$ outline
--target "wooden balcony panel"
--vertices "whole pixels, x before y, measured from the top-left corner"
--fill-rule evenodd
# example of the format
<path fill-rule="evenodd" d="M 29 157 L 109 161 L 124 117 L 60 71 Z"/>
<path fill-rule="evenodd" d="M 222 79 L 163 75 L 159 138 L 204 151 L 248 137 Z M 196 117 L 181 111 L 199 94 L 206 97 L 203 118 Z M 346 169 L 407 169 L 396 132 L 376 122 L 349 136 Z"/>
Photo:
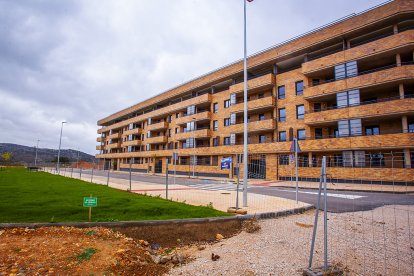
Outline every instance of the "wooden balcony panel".
<path fill-rule="evenodd" d="M 211 137 L 211 130 L 209 129 L 200 129 L 202 130 L 198 130 L 187 132 L 178 133 L 174 135 L 175 140 L 184 140 L 188 138 L 192 138 L 195 137 L 196 139 L 199 138 L 206 138 Z"/>
<path fill-rule="evenodd" d="M 259 89 L 270 88 L 274 86 L 275 82 L 275 76 L 272 74 L 269 74 L 262 76 L 249 80 L 247 81 L 248 91 L 254 91 Z M 233 85 L 229 87 L 231 88 L 229 89 L 230 93 L 235 93 L 242 92 L 244 89 L 244 82 Z"/>
<path fill-rule="evenodd" d="M 375 103 L 371 104 L 348 107 L 323 111 L 319 112 L 307 113 L 304 120 L 305 124 L 313 125 L 318 124 L 335 121 L 353 118 L 379 117 L 384 115 L 401 114 L 410 113 L 414 112 L 414 98 L 406 98 L 404 99 L 400 99 L 384 102 Z"/>
<path fill-rule="evenodd" d="M 113 143 L 111 144 L 105 145 L 105 148 L 108 149 L 120 148 L 121 147 L 121 143 Z"/>
<path fill-rule="evenodd" d="M 145 142 L 146 141 L 149 144 L 154 144 L 167 143 L 167 136 L 159 136 L 157 137 L 152 137 L 146 138 Z"/>
<path fill-rule="evenodd" d="M 336 92 L 344 91 L 361 88 L 383 83 L 391 82 L 395 82 L 408 79 L 412 79 L 414 76 L 414 65 L 404 65 L 401 66 L 383 70 L 361 75 L 354 77 L 346 79 L 334 81 L 329 83 L 325 83 L 317 86 L 305 87 L 304 92 L 304 98 L 308 99 L 329 94 L 338 93 Z"/>
<path fill-rule="evenodd" d="M 268 107 L 274 107 L 276 102 L 275 98 L 272 95 L 271 97 L 267 97 L 259 99 L 248 101 L 247 106 L 248 104 L 248 111 L 252 111 L 256 109 L 260 109 Z M 244 104 L 243 102 L 230 106 L 230 112 L 238 113 L 243 112 L 244 112 Z"/>
<path fill-rule="evenodd" d="M 147 126 L 146 129 L 148 131 L 154 131 L 158 130 L 167 129 L 169 124 L 168 122 L 158 122 L 160 123 L 155 123 Z"/>
<path fill-rule="evenodd" d="M 196 121 L 205 120 L 210 120 L 211 116 L 211 112 L 207 111 L 203 112 L 181 117 L 175 120 L 175 123 L 179 125 L 182 125 L 187 123 L 193 121 L 193 117 Z"/>
<path fill-rule="evenodd" d="M 128 141 L 122 142 L 122 146 L 124 147 L 131 146 L 139 146 L 143 143 L 142 142 L 141 140 L 131 140 L 133 141 Z"/>
<path fill-rule="evenodd" d="M 98 145 L 97 147 L 96 145 L 96 150 L 103 150 L 104 148 L 104 146 Z"/>
<path fill-rule="evenodd" d="M 110 135 L 107 136 L 107 139 L 117 139 L 121 137 L 121 133 L 120 132 L 118 133 L 114 133 Z"/>
<path fill-rule="evenodd" d="M 250 122 L 248 124 L 248 132 L 255 132 L 263 130 L 271 130 L 275 129 L 276 125 L 275 120 L 273 119 L 268 119 L 266 120 Z M 243 133 L 244 131 L 244 125 L 245 124 L 242 123 L 238 124 L 232 125 L 228 127 L 231 134 L 232 133 Z"/>
<path fill-rule="evenodd" d="M 374 41 L 342 51 L 320 58 L 307 62 L 302 64 L 302 71 L 304 75 L 321 70 L 326 68 L 335 66 L 337 64 L 359 59 L 370 56 L 389 51 L 414 44 L 414 30 L 409 30 Z"/>
<path fill-rule="evenodd" d="M 137 128 L 129 130 L 123 132 L 122 136 L 134 135 L 138 135 L 142 133 L 142 128 Z"/>

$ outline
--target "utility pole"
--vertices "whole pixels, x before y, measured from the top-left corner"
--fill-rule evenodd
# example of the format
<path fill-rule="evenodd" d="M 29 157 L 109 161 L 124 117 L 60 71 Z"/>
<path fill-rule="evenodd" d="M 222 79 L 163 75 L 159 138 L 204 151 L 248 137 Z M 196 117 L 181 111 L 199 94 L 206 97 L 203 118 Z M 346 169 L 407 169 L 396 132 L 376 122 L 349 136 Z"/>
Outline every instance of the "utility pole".
<path fill-rule="evenodd" d="M 246 30 L 246 0 L 244 0 L 243 0 L 244 4 L 244 144 L 243 163 L 244 167 L 243 182 L 243 207 L 247 207 L 247 197 L 248 175 L 248 148 L 247 144 L 248 134 L 248 121 L 247 123 L 248 116 L 247 112 L 248 108 L 247 101 L 248 97 L 247 96 L 247 46 L 246 39 L 247 41 L 246 35 L 247 31 Z M 251 0 L 247 0 L 248 1 L 251 2 Z"/>
<path fill-rule="evenodd" d="M 37 157 L 39 142 L 40 141 L 38 138 L 35 152 L 35 157 L 34 164 L 36 167 L 37 163 Z"/>
<path fill-rule="evenodd" d="M 64 121 L 62 122 L 61 123 L 61 129 L 60 133 L 59 146 L 58 152 L 57 163 L 57 171 L 58 175 L 60 171 L 60 163 L 59 165 L 60 160 L 60 156 L 61 142 L 63 129 L 63 125 L 68 122 Z"/>
<path fill-rule="evenodd" d="M 193 178 L 195 178 L 195 156 L 196 158 L 195 153 L 196 143 L 195 138 L 196 122 L 196 118 L 192 118 L 193 122 L 193 151 L 194 149 L 193 154 Z"/>

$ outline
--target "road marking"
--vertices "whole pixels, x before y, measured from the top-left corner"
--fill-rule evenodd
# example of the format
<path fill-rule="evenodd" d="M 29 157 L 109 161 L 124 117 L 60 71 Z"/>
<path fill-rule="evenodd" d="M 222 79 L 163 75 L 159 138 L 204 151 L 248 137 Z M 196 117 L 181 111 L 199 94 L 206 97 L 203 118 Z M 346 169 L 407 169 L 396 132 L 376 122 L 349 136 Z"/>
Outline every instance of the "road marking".
<path fill-rule="evenodd" d="M 366 197 L 366 196 L 355 195 L 343 194 L 327 193 L 327 196 L 339 198 L 350 199 L 358 199 Z M 307 194 L 311 194 L 318 195 L 318 192 L 300 191 L 298 192 L 300 193 Z M 297 191 L 293 190 L 279 190 L 282 191 L 295 193 Z M 322 195 L 324 195 L 323 191 L 321 194 Z"/>

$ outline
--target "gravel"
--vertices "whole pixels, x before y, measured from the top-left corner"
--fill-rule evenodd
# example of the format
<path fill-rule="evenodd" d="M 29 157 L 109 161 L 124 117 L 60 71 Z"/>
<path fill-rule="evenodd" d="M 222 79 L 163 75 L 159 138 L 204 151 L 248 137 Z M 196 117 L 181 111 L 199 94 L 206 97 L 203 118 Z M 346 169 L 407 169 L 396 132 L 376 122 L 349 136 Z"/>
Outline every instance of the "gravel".
<path fill-rule="evenodd" d="M 262 230 L 252 233 L 243 232 L 238 235 L 207 246 L 202 251 L 194 247 L 191 255 L 196 259 L 191 263 L 172 269 L 169 275 L 302 275 L 303 269 L 307 267 L 314 221 L 315 211 L 309 211 L 304 214 L 259 221 Z M 414 241 L 414 206 L 386 206 L 369 211 L 337 214 L 328 213 L 329 253 L 329 263 L 349 271 L 351 275 L 361 274 L 370 275 L 386 274 L 391 275 L 412 275 L 414 271 Z M 313 267 L 323 266 L 323 214 L 320 212 Z M 219 255 L 220 259 L 216 261 L 211 260 L 212 253 Z"/>

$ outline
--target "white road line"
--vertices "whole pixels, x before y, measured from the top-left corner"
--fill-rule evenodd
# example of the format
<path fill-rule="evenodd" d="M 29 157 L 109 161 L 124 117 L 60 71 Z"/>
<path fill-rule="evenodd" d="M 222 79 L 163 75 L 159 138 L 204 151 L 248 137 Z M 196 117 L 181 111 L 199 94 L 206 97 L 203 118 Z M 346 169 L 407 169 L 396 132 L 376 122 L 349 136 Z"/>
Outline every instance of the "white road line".
<path fill-rule="evenodd" d="M 367 197 L 365 196 L 355 195 L 341 194 L 327 193 L 327 196 L 339 198 L 350 199 L 357 199 Z M 318 195 L 318 192 L 300 191 L 298 192 L 300 193 L 307 194 L 311 194 Z M 279 190 L 282 191 L 295 193 L 297 191 L 291 190 Z M 322 195 L 324 195 L 323 191 L 321 194 Z"/>

